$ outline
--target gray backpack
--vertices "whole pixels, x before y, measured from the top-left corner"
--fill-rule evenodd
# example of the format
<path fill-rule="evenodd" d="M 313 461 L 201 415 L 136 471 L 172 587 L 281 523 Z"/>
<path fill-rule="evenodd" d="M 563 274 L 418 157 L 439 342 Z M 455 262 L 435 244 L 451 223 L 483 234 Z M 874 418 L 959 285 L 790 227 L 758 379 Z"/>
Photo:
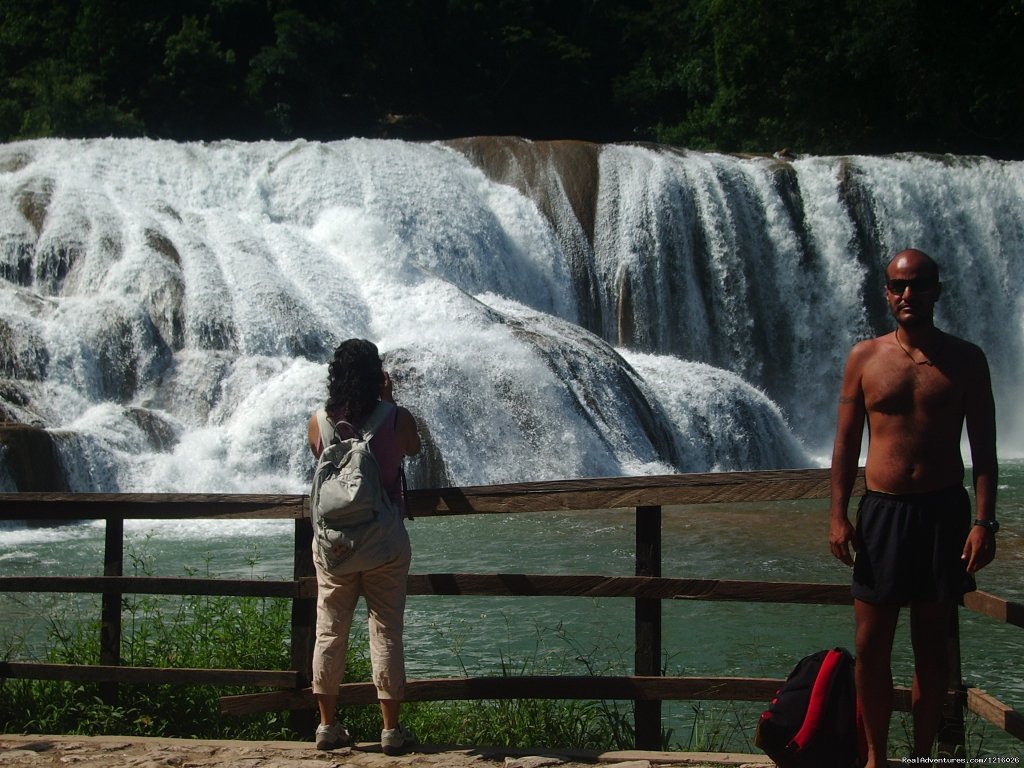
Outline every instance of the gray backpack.
<path fill-rule="evenodd" d="M 369 444 L 375 432 L 394 411 L 395 406 L 380 401 L 360 431 L 342 420 L 333 425 L 323 409 L 316 412 L 323 448 L 315 471 L 310 500 L 311 518 L 321 560 L 333 574 L 344 574 L 374 569 L 397 556 L 401 540 L 394 535 L 396 526 L 401 526 L 400 513 L 383 486 L 380 468 Z"/>

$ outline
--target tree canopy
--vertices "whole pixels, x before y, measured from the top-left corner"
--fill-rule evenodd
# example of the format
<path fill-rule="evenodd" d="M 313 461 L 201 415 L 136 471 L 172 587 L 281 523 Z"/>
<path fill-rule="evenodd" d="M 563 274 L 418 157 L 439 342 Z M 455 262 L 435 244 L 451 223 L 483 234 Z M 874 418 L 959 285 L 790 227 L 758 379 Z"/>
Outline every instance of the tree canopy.
<path fill-rule="evenodd" d="M 944 152 L 1024 159 L 1024 0 L 650 0 L 228 0 L 0 0 L 0 141 L 34 137 L 144 136 L 180 140 L 387 137 L 431 139 L 490 134 L 516 135 L 539 140 L 650 141 L 731 152 L 857 153 Z"/>

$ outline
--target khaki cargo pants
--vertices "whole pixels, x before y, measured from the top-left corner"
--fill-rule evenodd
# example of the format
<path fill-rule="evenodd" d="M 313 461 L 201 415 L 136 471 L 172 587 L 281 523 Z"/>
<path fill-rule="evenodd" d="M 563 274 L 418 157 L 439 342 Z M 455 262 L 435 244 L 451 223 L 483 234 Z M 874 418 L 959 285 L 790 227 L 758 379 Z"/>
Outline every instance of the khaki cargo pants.
<path fill-rule="evenodd" d="M 316 633 L 312 665 L 312 688 L 314 693 L 336 695 L 344 677 L 350 630 L 359 596 L 363 596 L 367 604 L 369 645 L 374 682 L 380 699 L 402 700 L 404 694 L 405 674 L 403 635 L 407 580 L 411 559 L 411 546 L 404 525 L 400 527 L 403 543 L 397 557 L 375 569 L 338 576 L 329 573 L 320 561 L 315 540 L 313 546 L 313 559 L 316 567 L 318 586 Z"/>

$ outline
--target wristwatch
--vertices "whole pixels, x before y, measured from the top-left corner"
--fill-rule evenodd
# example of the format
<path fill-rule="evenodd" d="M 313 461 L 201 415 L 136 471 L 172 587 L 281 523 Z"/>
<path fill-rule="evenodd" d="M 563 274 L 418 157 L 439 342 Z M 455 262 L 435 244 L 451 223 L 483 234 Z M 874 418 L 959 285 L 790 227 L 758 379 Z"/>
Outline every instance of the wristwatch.
<path fill-rule="evenodd" d="M 982 526 L 989 529 L 995 535 L 998 531 L 1000 526 L 998 520 L 976 519 L 974 525 Z"/>

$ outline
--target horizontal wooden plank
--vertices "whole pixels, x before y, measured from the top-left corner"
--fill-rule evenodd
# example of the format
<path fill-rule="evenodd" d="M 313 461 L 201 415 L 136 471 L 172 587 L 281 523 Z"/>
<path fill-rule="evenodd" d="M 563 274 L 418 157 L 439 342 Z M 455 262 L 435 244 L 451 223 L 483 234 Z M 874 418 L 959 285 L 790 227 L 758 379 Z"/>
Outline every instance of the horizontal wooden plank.
<path fill-rule="evenodd" d="M 87 665 L 47 664 L 42 663 L 2 661 L 0 665 L 0 679 L 5 678 L 72 681 L 77 682 L 111 682 L 140 684 L 208 685 L 230 687 L 244 686 L 294 688 L 298 685 L 299 676 L 295 671 L 277 670 L 248 670 L 169 668 Z"/>
<path fill-rule="evenodd" d="M 317 705 L 311 688 L 297 689 L 293 688 L 260 693 L 223 696 L 219 699 L 220 714 L 238 716 L 257 714 L 268 712 L 279 712 L 316 709 Z"/>
<path fill-rule="evenodd" d="M 432 489 L 411 489 L 408 493 L 408 509 L 413 516 L 613 509 L 653 506 L 827 498 L 829 494 L 829 472 L 826 468 L 748 472 L 710 473 L 575 479 L 514 484 Z M 14 493 L 4 493 L 0 495 L 0 520 L 76 520 L 115 517 L 127 519 L 176 519 L 199 518 L 226 519 L 300 519 L 309 517 L 307 495 L 191 494 Z M 854 489 L 857 494 L 863 489 L 862 472 Z"/>
<path fill-rule="evenodd" d="M 569 510 L 597 510 L 653 506 L 748 502 L 797 499 L 826 499 L 830 493 L 830 475 L 828 469 L 801 469 L 748 472 L 706 473 L 565 480 L 486 486 L 409 490 L 407 500 L 410 514 L 418 516 L 488 513 L 506 513 Z M 863 492 L 863 472 L 858 475 L 854 493 Z"/>
<path fill-rule="evenodd" d="M 301 495 L 246 494 L 94 493 L 26 493 L 0 493 L 0 520 L 80 520 L 116 517 L 127 519 L 180 519 L 199 518 L 222 519 L 300 519 L 308 516 L 308 498 Z"/>
<path fill-rule="evenodd" d="M 651 599 L 685 599 L 719 601 L 773 602 L 844 605 L 852 603 L 849 585 L 729 580 L 683 579 L 651 577 L 580 575 L 477 574 L 434 573 L 409 575 L 409 595 L 463 595 L 619 597 Z"/>
<path fill-rule="evenodd" d="M 768 678 L 645 676 L 503 676 L 497 677 L 429 679 L 407 681 L 405 692 L 405 701 L 497 700 L 520 699 L 593 700 L 704 700 L 764 702 L 766 706 L 784 680 Z M 310 688 L 297 691 L 280 691 L 220 697 L 220 709 L 223 714 L 240 715 L 271 711 L 315 708 L 315 701 Z M 346 683 L 339 688 L 339 702 L 342 706 L 372 704 L 378 700 L 373 683 Z M 899 711 L 910 711 L 910 691 L 904 687 L 896 688 L 895 706 Z"/>
<path fill-rule="evenodd" d="M 1018 739 L 1024 741 L 1024 715 L 1003 703 L 983 690 L 975 688 L 967 688 L 967 708 Z"/>
<path fill-rule="evenodd" d="M 317 589 L 315 577 L 310 577 L 295 581 L 215 579 L 174 577 L 143 577 L 124 576 L 120 577 L 0 577 L 0 592 L 15 592 L 109 594 L 141 594 L 303 598 L 312 598 L 316 596 Z"/>
<path fill-rule="evenodd" d="M 650 577 L 583 575 L 477 574 L 436 573 L 409 575 L 408 595 L 521 596 L 552 596 L 605 598 L 675 599 L 842 605 L 852 603 L 848 585 L 730 580 L 683 579 Z M 0 577 L 0 592 L 196 595 L 253 597 L 314 598 L 318 592 L 315 577 L 305 577 L 296 581 L 244 580 L 154 577 L 23 577 Z"/>
<path fill-rule="evenodd" d="M 739 580 L 680 580 L 681 584 L 677 589 L 676 599 L 686 599 L 720 601 L 735 601 L 829 605 L 852 605 L 853 600 L 849 584 L 833 584 L 743 581 Z"/>
<path fill-rule="evenodd" d="M 412 700 L 552 699 L 677 700 L 727 700 L 750 701 L 769 700 L 781 685 L 781 680 L 764 678 L 637 676 L 511 676 L 423 680 L 411 682 L 411 693 L 407 683 L 407 697 Z M 366 684 L 342 685 L 338 701 L 364 703 L 368 693 L 373 694 L 372 685 L 366 691 Z"/>
<path fill-rule="evenodd" d="M 675 699 L 768 701 L 781 684 L 781 680 L 758 678 L 694 677 L 530 676 L 428 679 L 406 681 L 405 701 L 487 700 L 492 699 L 668 700 Z M 222 697 L 220 703 L 221 713 L 237 715 L 276 710 L 280 707 L 287 709 L 302 709 L 315 707 L 315 702 L 310 689 L 289 692 L 280 691 Z M 339 704 L 343 706 L 377 703 L 377 692 L 373 683 L 346 683 L 339 688 Z"/>
<path fill-rule="evenodd" d="M 1024 628 L 1024 604 L 1004 599 L 980 590 L 966 593 L 963 598 L 963 604 L 966 608 L 983 614 L 1002 622 Z"/>

